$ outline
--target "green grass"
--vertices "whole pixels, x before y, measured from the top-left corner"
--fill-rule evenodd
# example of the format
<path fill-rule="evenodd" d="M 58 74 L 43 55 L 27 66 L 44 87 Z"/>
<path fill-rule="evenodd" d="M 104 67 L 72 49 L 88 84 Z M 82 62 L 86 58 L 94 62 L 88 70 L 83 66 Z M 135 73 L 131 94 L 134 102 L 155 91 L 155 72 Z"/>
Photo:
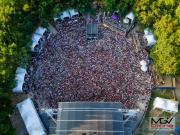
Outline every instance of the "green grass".
<path fill-rule="evenodd" d="M 152 91 L 152 95 L 151 96 L 152 98 L 159 97 L 169 99 L 173 99 L 174 98 L 173 91 L 174 90 L 154 90 L 156 91 Z"/>
<path fill-rule="evenodd" d="M 135 134 L 138 135 L 143 135 L 152 134 L 155 132 L 151 130 L 149 128 L 149 117 L 151 117 L 151 115 L 150 111 L 152 110 L 153 106 L 153 102 L 156 97 L 166 98 L 167 99 L 172 99 L 174 98 L 173 91 L 171 90 L 154 90 L 156 91 L 152 91 L 151 98 L 149 102 L 148 109 L 145 116 L 144 120 L 142 124 L 138 130 L 139 131 Z M 171 115 L 167 112 L 163 112 L 162 115 L 163 116 L 165 116 L 166 117 Z"/>

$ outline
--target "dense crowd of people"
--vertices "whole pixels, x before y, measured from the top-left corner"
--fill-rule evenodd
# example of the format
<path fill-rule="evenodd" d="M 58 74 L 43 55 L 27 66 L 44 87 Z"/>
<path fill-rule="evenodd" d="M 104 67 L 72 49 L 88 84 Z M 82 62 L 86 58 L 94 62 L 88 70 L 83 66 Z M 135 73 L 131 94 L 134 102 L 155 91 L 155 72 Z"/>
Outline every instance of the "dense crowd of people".
<path fill-rule="evenodd" d="M 115 31 L 112 29 L 108 28 L 108 25 L 99 25 L 99 32 L 101 35 L 98 40 L 92 40 L 88 41 L 86 37 L 86 19 L 81 18 L 77 19 L 61 22 L 57 22 L 56 26 L 58 33 L 50 38 L 46 46 L 37 56 L 32 59 L 32 65 L 31 69 L 26 77 L 24 88 L 34 99 L 40 107 L 48 107 L 57 108 L 59 102 L 88 101 L 118 102 L 122 102 L 126 108 L 138 108 L 138 102 L 146 101 L 149 97 L 152 84 L 150 72 L 145 72 L 141 71 L 139 62 L 147 58 L 147 53 L 144 49 L 136 53 L 132 37 L 126 38 L 125 39 L 123 31 Z"/>

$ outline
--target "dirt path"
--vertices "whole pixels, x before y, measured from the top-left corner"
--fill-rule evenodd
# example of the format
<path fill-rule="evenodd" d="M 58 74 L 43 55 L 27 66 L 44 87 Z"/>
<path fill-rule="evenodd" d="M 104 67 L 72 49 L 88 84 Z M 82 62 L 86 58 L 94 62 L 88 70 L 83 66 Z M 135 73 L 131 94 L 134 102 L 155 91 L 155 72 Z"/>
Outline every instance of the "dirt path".
<path fill-rule="evenodd" d="M 178 77 L 176 77 L 176 87 L 175 91 L 176 97 L 180 104 L 180 76 Z"/>

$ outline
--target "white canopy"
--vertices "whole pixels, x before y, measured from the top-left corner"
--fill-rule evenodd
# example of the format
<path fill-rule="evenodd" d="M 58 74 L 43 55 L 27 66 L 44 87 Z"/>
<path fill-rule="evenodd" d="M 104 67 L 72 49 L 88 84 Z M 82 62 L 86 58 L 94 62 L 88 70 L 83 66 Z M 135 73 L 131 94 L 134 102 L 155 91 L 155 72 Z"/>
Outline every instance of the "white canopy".
<path fill-rule="evenodd" d="M 32 37 L 31 51 L 34 51 L 35 46 L 38 45 L 39 40 L 40 40 L 47 29 L 42 27 L 38 27 L 34 33 Z"/>
<path fill-rule="evenodd" d="M 44 34 L 47 29 L 42 27 L 38 27 L 35 32 L 35 34 L 42 35 Z"/>
<path fill-rule="evenodd" d="M 148 69 L 148 67 L 146 66 L 141 66 L 141 70 L 144 72 L 146 72 Z"/>
<path fill-rule="evenodd" d="M 64 11 L 61 16 L 60 18 L 63 20 L 63 19 L 67 17 L 70 18 L 70 15 L 68 11 Z"/>
<path fill-rule="evenodd" d="M 141 60 L 140 63 L 141 66 L 146 66 L 147 64 L 148 63 L 144 60 Z"/>
<path fill-rule="evenodd" d="M 147 40 L 148 43 L 147 46 L 151 46 L 155 44 L 156 42 L 155 38 L 152 32 L 149 28 L 146 28 L 144 31 L 144 36 Z"/>
<path fill-rule="evenodd" d="M 123 20 L 124 23 L 129 23 L 128 17 L 130 20 L 131 18 L 131 22 L 134 20 L 135 16 L 133 12 L 131 12 L 127 14 Z"/>
<path fill-rule="evenodd" d="M 42 37 L 42 35 L 34 34 L 32 38 L 31 51 L 35 52 L 34 51 L 35 46 L 39 44 L 39 42 L 38 44 L 39 41 Z"/>
<path fill-rule="evenodd" d="M 158 97 L 156 97 L 153 104 L 155 110 L 155 108 L 163 109 L 161 110 L 172 113 L 177 113 L 178 111 L 178 102 L 177 101 L 173 101 L 171 100 Z"/>
<path fill-rule="evenodd" d="M 33 51 L 34 53 L 34 49 L 37 44 L 38 46 L 38 42 L 34 42 L 34 40 L 31 46 L 31 51 Z"/>
<path fill-rule="evenodd" d="M 29 134 L 30 135 L 46 135 L 43 124 L 42 123 L 35 108 L 33 103 L 31 99 L 29 99 L 29 98 L 17 104 L 17 107 L 24 122 L 27 130 Z"/>
<path fill-rule="evenodd" d="M 40 35 L 34 34 L 32 38 L 33 43 L 34 42 L 37 42 L 38 43 L 42 36 L 43 35 Z"/>
<path fill-rule="evenodd" d="M 26 72 L 27 74 L 26 69 L 18 67 L 16 71 L 16 75 L 15 79 L 16 83 L 16 87 L 14 89 L 13 87 L 13 92 L 23 92 L 22 88 L 23 86 L 25 76 Z"/>
<path fill-rule="evenodd" d="M 69 12 L 71 17 L 78 15 L 79 15 L 79 13 L 73 9 L 70 9 Z"/>

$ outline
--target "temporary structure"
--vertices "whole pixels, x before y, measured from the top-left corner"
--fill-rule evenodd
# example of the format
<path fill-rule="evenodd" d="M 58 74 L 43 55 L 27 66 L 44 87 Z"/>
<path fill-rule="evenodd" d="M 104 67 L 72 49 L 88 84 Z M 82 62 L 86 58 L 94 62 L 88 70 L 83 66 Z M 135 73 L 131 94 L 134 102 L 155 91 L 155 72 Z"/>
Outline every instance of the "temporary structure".
<path fill-rule="evenodd" d="M 157 108 L 167 112 L 173 113 L 177 113 L 178 111 L 178 102 L 177 101 L 173 101 L 171 100 L 158 97 L 156 97 L 153 104 L 153 108 L 156 109 Z"/>
<path fill-rule="evenodd" d="M 16 71 L 16 75 L 15 79 L 16 83 L 16 87 L 15 88 L 14 87 L 12 91 L 14 92 L 18 92 L 19 93 L 24 91 L 22 89 L 23 85 L 26 72 L 27 74 L 26 69 L 18 67 Z"/>
<path fill-rule="evenodd" d="M 34 41 L 33 40 L 31 47 L 31 51 L 34 52 L 35 50 L 35 48 L 38 44 L 39 46 L 39 43 Z"/>
<path fill-rule="evenodd" d="M 147 66 L 141 66 L 141 70 L 145 72 L 149 69 L 148 68 Z"/>
<path fill-rule="evenodd" d="M 42 27 L 38 27 L 34 33 L 31 40 L 32 40 L 31 43 L 32 43 L 31 46 L 31 51 L 34 52 L 36 51 L 35 47 L 40 44 L 39 43 L 39 42 L 41 38 L 42 38 L 44 34 L 47 30 L 47 29 Z"/>
<path fill-rule="evenodd" d="M 132 23 L 135 18 L 135 16 L 133 12 L 131 12 L 127 14 L 123 20 L 124 23 L 129 23 L 129 19 L 130 19 Z"/>
<path fill-rule="evenodd" d="M 29 98 L 17 104 L 17 107 L 23 120 L 29 135 L 46 135 L 45 129 L 41 121 L 37 112 L 31 99 Z"/>
<path fill-rule="evenodd" d="M 32 42 L 33 41 L 38 43 L 42 36 L 43 35 L 40 35 L 34 34 L 32 38 Z"/>
<path fill-rule="evenodd" d="M 69 10 L 70 16 L 71 17 L 78 16 L 79 14 L 76 10 L 72 9 Z"/>
<path fill-rule="evenodd" d="M 35 32 L 35 34 L 39 35 L 43 35 L 46 31 L 47 29 L 42 27 L 38 27 Z"/>
<path fill-rule="evenodd" d="M 34 34 L 32 38 L 31 51 L 34 52 L 35 50 L 36 45 L 39 45 L 39 41 L 42 37 L 42 35 Z"/>
<path fill-rule="evenodd" d="M 68 11 L 64 11 L 60 17 L 62 21 L 63 20 L 66 18 L 70 18 L 70 15 Z"/>
<path fill-rule="evenodd" d="M 140 63 L 141 66 L 146 66 L 147 64 L 148 63 L 144 60 L 141 60 Z"/>
<path fill-rule="evenodd" d="M 151 46 L 155 44 L 156 42 L 156 40 L 152 32 L 149 28 L 145 28 L 147 29 L 144 29 L 144 38 L 146 38 L 148 43 L 147 42 L 147 46 Z"/>

